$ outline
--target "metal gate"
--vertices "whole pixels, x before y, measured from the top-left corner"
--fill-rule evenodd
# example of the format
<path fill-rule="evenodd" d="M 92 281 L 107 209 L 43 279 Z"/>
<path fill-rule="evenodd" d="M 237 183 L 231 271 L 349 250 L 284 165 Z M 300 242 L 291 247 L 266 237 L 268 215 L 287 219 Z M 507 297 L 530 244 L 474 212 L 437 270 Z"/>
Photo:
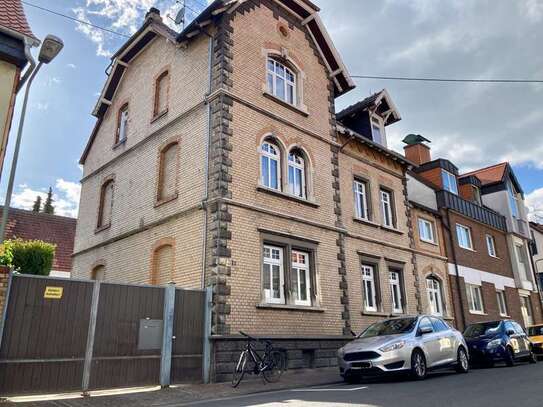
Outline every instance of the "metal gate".
<path fill-rule="evenodd" d="M 172 383 L 205 381 L 208 374 L 209 349 L 207 340 L 210 291 L 177 289 L 173 286 L 161 287 L 132 285 L 42 277 L 15 274 L 11 276 L 3 321 L 0 327 L 0 395 L 58 392 L 160 384 L 166 386 Z"/>

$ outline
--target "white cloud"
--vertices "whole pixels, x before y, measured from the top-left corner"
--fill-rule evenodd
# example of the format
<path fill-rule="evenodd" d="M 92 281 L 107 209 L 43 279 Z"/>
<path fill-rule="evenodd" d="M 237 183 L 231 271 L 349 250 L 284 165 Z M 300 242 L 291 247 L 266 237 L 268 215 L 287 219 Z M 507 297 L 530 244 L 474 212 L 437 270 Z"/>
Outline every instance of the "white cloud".
<path fill-rule="evenodd" d="M 540 0 L 527 0 L 521 3 L 520 2 L 521 12 L 530 22 L 535 23 L 540 22 L 543 18 L 543 2 Z"/>
<path fill-rule="evenodd" d="M 68 68 L 75 69 L 77 68 L 76 64 L 70 63 L 68 63 L 67 66 Z"/>
<path fill-rule="evenodd" d="M 78 212 L 79 200 L 81 187 L 79 183 L 68 181 L 58 178 L 53 189 L 53 205 L 55 208 L 55 214 L 65 216 L 76 217 Z M 25 184 L 20 184 L 16 192 L 12 195 L 12 206 L 23 209 L 31 210 L 37 196 L 41 196 L 43 204 L 47 196 L 48 188 L 44 187 L 38 189 L 34 189 Z"/>
<path fill-rule="evenodd" d="M 44 111 L 48 110 L 49 104 L 45 102 L 36 102 L 35 105 L 35 107 L 37 110 Z"/>
<path fill-rule="evenodd" d="M 76 23 L 76 30 L 82 33 L 94 43 L 95 43 L 97 47 L 96 54 L 103 57 L 110 57 L 113 53 L 105 48 L 105 40 L 106 40 L 104 32 L 98 29 L 85 24 L 80 23 Z M 73 9 L 77 19 L 90 23 L 90 21 L 87 17 L 85 9 L 80 8 Z"/>
<path fill-rule="evenodd" d="M 543 223 L 543 188 L 539 188 L 530 193 L 525 196 L 525 202 L 528 209 L 529 213 L 528 215 L 531 221 L 535 221 Z"/>

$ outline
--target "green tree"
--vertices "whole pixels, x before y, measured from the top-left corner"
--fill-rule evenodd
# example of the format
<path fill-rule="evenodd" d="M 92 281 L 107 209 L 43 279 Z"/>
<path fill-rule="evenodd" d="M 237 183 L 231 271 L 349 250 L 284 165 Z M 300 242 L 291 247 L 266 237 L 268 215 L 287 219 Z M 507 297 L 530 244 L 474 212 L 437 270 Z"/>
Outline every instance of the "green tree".
<path fill-rule="evenodd" d="M 43 208 L 43 212 L 49 214 L 54 214 L 55 209 L 53 205 L 52 205 L 54 201 L 52 196 L 53 194 L 52 189 L 50 186 Z"/>
<path fill-rule="evenodd" d="M 34 212 L 40 212 L 41 210 L 41 204 L 42 204 L 41 200 L 41 196 L 38 195 L 36 198 L 36 199 L 34 202 L 32 210 Z"/>

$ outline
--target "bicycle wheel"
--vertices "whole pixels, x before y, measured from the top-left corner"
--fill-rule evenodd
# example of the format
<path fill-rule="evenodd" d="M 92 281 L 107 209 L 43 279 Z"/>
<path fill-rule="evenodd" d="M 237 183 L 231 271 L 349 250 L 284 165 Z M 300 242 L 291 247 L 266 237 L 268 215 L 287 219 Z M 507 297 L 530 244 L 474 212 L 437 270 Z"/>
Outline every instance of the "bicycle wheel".
<path fill-rule="evenodd" d="M 243 378 L 246 370 L 245 371 L 248 355 L 248 351 L 246 350 L 241 353 L 238 361 L 234 366 L 234 368 L 232 378 L 232 387 L 237 387 Z"/>
<path fill-rule="evenodd" d="M 286 369 L 286 356 L 284 352 L 278 351 L 271 351 L 266 357 L 263 363 L 264 369 L 263 367 L 262 373 L 265 380 L 270 383 L 273 383 L 278 381 L 283 373 Z"/>

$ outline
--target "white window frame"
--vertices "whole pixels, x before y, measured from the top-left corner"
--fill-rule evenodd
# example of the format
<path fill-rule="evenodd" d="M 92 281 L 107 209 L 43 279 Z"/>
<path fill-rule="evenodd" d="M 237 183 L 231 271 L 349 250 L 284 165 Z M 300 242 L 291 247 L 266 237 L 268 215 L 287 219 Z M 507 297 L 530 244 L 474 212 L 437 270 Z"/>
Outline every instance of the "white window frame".
<path fill-rule="evenodd" d="M 521 295 L 520 294 L 520 298 L 521 312 L 524 320 L 525 326 L 529 326 L 534 324 L 533 311 L 531 301 L 529 296 Z"/>
<path fill-rule="evenodd" d="M 375 278 L 375 266 L 367 264 L 362 264 L 361 267 L 362 275 L 362 279 L 364 299 L 364 310 L 371 312 L 377 312 L 377 300 Z M 370 288 L 372 293 L 371 298 L 373 305 L 369 306 L 369 300 L 368 287 Z"/>
<path fill-rule="evenodd" d="M 525 281 L 530 281 L 529 275 L 530 271 L 527 263 L 527 259 L 524 245 L 515 243 L 514 245 L 515 249 L 515 255 L 517 262 L 520 277 Z"/>
<path fill-rule="evenodd" d="M 502 290 L 497 290 L 496 292 L 498 307 L 499 312 L 500 316 L 508 316 L 507 309 L 507 305 L 505 297 L 505 292 Z"/>
<path fill-rule="evenodd" d="M 403 313 L 403 307 L 402 302 L 403 300 L 402 295 L 401 276 L 401 272 L 394 270 L 389 270 L 389 283 L 391 291 L 391 295 L 392 311 L 394 313 L 399 314 Z"/>
<path fill-rule="evenodd" d="M 292 250 L 291 253 L 297 256 L 301 256 L 305 258 L 305 263 L 296 262 L 291 259 L 292 273 L 296 273 L 296 278 L 298 286 L 296 287 L 298 295 L 301 293 L 301 285 L 300 272 L 301 270 L 305 271 L 306 300 L 302 300 L 296 297 L 295 296 L 294 301 L 295 305 L 307 306 L 311 306 L 310 271 L 310 257 L 309 253 L 301 251 L 296 250 Z"/>
<path fill-rule="evenodd" d="M 285 304 L 284 285 L 284 261 L 283 263 L 284 249 L 281 247 L 274 246 L 268 245 L 263 246 L 262 260 L 263 268 L 265 263 L 270 266 L 270 271 L 269 276 L 270 280 L 269 283 L 270 289 L 264 289 L 264 283 L 262 287 L 264 295 L 264 302 L 272 304 Z M 279 266 L 279 298 L 275 297 L 272 297 L 273 285 L 273 266 Z M 277 250 L 279 254 L 278 259 L 273 258 L 272 254 L 274 250 Z M 269 250 L 270 253 L 270 257 L 265 257 L 265 250 Z M 263 274 L 263 284 L 264 282 L 264 272 Z"/>
<path fill-rule="evenodd" d="M 447 191 L 455 194 L 458 195 L 458 186 L 457 181 L 455 175 L 448 171 L 444 169 L 441 169 L 441 174 L 442 178 L 443 188 Z"/>
<path fill-rule="evenodd" d="M 301 198 L 306 199 L 306 170 L 305 159 L 300 153 L 291 151 L 288 155 L 288 169 L 287 173 L 288 181 L 289 192 L 290 194 Z M 296 173 L 298 170 L 301 174 L 301 185 L 297 185 Z M 295 179 L 291 180 L 290 171 L 292 167 Z M 301 194 L 296 193 L 299 187 Z"/>
<path fill-rule="evenodd" d="M 354 180 L 353 184 L 353 188 L 355 199 L 355 213 L 357 218 L 365 220 L 370 220 L 369 216 L 368 195 L 367 193 L 368 185 L 366 182 L 358 180 Z"/>
<path fill-rule="evenodd" d="M 281 151 L 278 146 L 278 145 L 269 141 L 265 141 L 261 144 L 260 153 L 260 168 L 261 176 L 260 174 L 261 185 L 268 188 L 280 191 L 281 189 Z M 276 164 L 276 170 L 277 188 L 272 187 L 272 174 L 270 162 L 275 160 Z M 267 160 L 268 172 L 268 180 L 264 179 L 264 173 L 263 168 L 264 164 L 264 160 Z M 275 153 L 269 152 L 270 148 L 274 149 Z"/>
<path fill-rule="evenodd" d="M 393 205 L 393 192 L 380 188 L 380 197 L 382 217 L 383 225 L 387 227 L 394 228 Z"/>
<path fill-rule="evenodd" d="M 471 284 L 466 284 L 466 291 L 468 302 L 469 309 L 470 313 L 475 314 L 484 314 L 484 306 L 482 294 L 482 290 L 480 286 Z M 480 305 L 480 308 L 477 306 Z"/>
<path fill-rule="evenodd" d="M 297 105 L 297 76 L 295 72 L 284 64 L 271 57 L 268 57 L 266 66 L 267 74 L 266 86 L 269 93 L 288 104 L 295 106 Z M 280 96 L 277 91 L 277 81 L 282 79 L 284 84 L 283 87 L 284 97 Z M 278 72 L 278 67 L 282 67 L 285 73 L 282 77 Z M 288 95 L 289 87 L 292 87 L 292 101 L 290 100 Z M 288 79 L 288 74 L 292 75 L 293 80 Z M 270 62 L 273 66 L 273 71 L 270 67 Z M 270 78 L 271 80 L 271 89 L 270 86 Z"/>
<path fill-rule="evenodd" d="M 128 109 L 129 111 L 129 106 L 130 105 L 126 104 L 121 107 L 121 108 L 119 112 L 118 127 L 117 143 L 121 143 L 125 141 L 127 138 L 128 116 L 129 114 Z"/>
<path fill-rule="evenodd" d="M 443 316 L 443 303 L 441 286 L 441 282 L 435 278 L 431 277 L 426 277 L 426 283 L 427 293 L 430 311 L 431 315 L 438 316 Z"/>
<path fill-rule="evenodd" d="M 473 242 L 471 234 L 471 229 L 468 227 L 464 225 L 457 223 L 456 225 L 456 229 L 457 239 L 459 247 L 468 250 L 474 251 L 473 244 Z M 468 240 L 467 244 L 466 246 L 463 242 L 463 238 L 460 233 L 460 231 L 466 231 L 467 240 Z"/>
<path fill-rule="evenodd" d="M 490 235 L 491 234 L 486 234 L 485 239 L 487 245 L 487 249 L 489 256 L 496 258 L 497 258 L 497 254 L 496 249 L 495 240 L 494 236 Z"/>
<path fill-rule="evenodd" d="M 386 142 L 385 127 L 383 123 L 383 120 L 377 116 L 372 116 L 371 123 L 372 141 L 376 142 L 376 143 L 381 145 L 386 146 Z M 376 141 L 374 137 L 375 132 L 375 128 L 377 128 L 379 132 L 380 140 Z"/>
<path fill-rule="evenodd" d="M 437 244 L 436 238 L 435 235 L 435 223 L 432 221 L 420 217 L 418 218 L 419 236 L 420 240 L 426 242 L 430 243 Z M 426 237 L 424 232 L 426 231 L 429 230 L 430 236 Z M 425 229 L 427 225 L 428 229 Z"/>
<path fill-rule="evenodd" d="M 509 204 L 511 207 L 511 213 L 514 218 L 519 218 L 519 208 L 517 196 L 517 193 L 512 183 L 509 181 L 507 184 L 508 193 L 509 197 Z"/>

